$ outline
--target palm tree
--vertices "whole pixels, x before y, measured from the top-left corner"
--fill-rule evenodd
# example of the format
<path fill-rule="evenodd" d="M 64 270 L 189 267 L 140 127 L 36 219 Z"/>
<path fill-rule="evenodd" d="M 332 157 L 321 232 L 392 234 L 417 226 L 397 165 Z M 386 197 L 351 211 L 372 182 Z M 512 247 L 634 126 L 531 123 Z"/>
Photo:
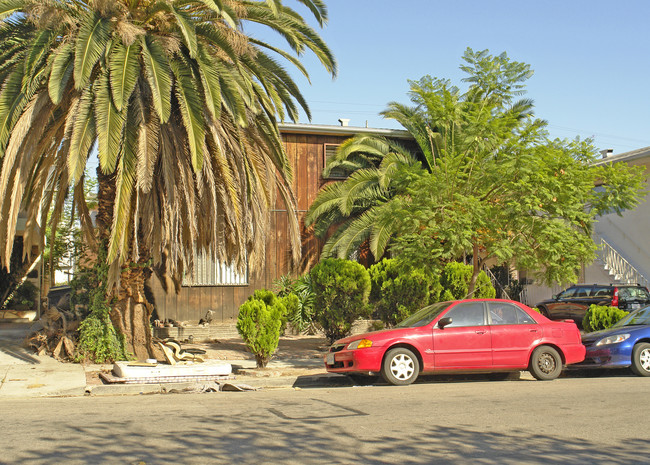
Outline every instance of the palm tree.
<path fill-rule="evenodd" d="M 148 328 L 153 305 L 145 297 L 144 286 L 152 265 L 179 282 L 184 270 L 191 269 L 197 252 L 243 268 L 247 259 L 253 269 L 261 263 L 270 213 L 277 191 L 292 213 L 294 201 L 290 189 L 291 173 L 277 127 L 277 119 L 297 119 L 299 105 L 310 115 L 299 89 L 276 57 L 286 60 L 307 76 L 306 70 L 295 55 L 245 33 L 244 24 L 259 24 L 279 34 L 298 55 L 310 49 L 333 76 L 336 72 L 335 60 L 327 46 L 299 13 L 279 0 L 0 0 L 0 155 L 0 243 L 2 264 L 9 261 L 18 210 L 27 210 L 26 250 L 43 241 L 38 225 L 44 225 L 51 206 L 54 230 L 68 191 L 73 196 L 87 240 L 107 247 L 110 287 L 118 297 L 110 318 L 126 337 L 131 351 L 140 358 L 153 355 Z M 95 150 L 99 157 L 98 235 L 94 235 L 83 193 L 85 167 Z M 327 9 L 321 0 L 298 0 L 322 26 L 327 21 Z M 290 215 L 294 260 L 299 259 L 299 230 L 296 215 Z"/>
<path fill-rule="evenodd" d="M 358 135 L 342 143 L 334 157 L 327 165 L 324 175 L 333 169 L 343 169 L 351 174 L 345 181 L 329 184 L 322 189 L 308 211 L 305 220 L 305 225 L 313 227 L 314 234 L 319 237 L 325 237 L 334 223 L 338 228 L 327 240 L 321 253 L 322 257 L 354 258 L 363 244 L 367 244 L 375 259 L 382 257 L 392 233 L 392 221 L 383 220 L 389 216 L 382 214 L 382 210 L 388 206 L 387 201 L 404 190 L 404 185 L 397 181 L 404 179 L 397 173 L 409 169 L 413 174 L 422 171 L 420 162 L 408 149 L 394 141 L 379 136 L 365 135 Z"/>

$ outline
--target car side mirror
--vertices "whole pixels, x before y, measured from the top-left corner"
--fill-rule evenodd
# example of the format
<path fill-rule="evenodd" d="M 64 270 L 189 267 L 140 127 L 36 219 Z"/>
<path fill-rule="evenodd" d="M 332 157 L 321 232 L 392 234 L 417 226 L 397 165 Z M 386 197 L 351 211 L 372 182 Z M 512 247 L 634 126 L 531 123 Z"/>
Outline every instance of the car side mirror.
<path fill-rule="evenodd" d="M 441 330 L 442 329 L 446 326 L 452 323 L 452 321 L 453 321 L 451 317 L 443 317 L 445 318 L 441 318 L 438 322 L 438 326 Z"/>

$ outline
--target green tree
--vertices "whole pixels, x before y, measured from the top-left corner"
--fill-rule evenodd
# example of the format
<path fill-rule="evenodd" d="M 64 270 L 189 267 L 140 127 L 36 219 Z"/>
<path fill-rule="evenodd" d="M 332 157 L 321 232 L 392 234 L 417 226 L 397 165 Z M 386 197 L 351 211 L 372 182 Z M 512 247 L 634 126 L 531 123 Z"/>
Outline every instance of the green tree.
<path fill-rule="evenodd" d="M 300 254 L 299 228 L 290 189 L 291 171 L 277 128 L 277 119 L 297 119 L 299 105 L 310 114 L 298 87 L 276 58 L 286 61 L 308 75 L 296 55 L 247 34 L 246 24 L 259 25 L 280 35 L 297 55 L 311 50 L 330 73 L 337 71 L 334 58 L 321 38 L 297 11 L 280 1 L 208 0 L 59 0 L 1 0 L 0 5 L 0 129 L 0 264 L 9 264 L 17 215 L 22 207 L 27 213 L 26 249 L 43 242 L 36 225 L 47 223 L 47 213 L 53 205 L 51 224 L 55 224 L 70 190 L 87 242 L 106 248 L 109 270 L 107 291 L 117 297 L 111 308 L 111 321 L 128 340 L 129 348 L 139 359 L 152 356 L 149 321 L 154 306 L 146 299 L 145 284 L 154 266 L 178 282 L 199 253 L 244 269 L 247 260 L 253 270 L 262 264 L 264 240 L 277 191 L 288 208 L 294 259 Z M 93 234 L 88 208 L 84 198 L 84 172 L 88 158 L 96 150 L 99 156 L 97 234 Z M 298 0 L 322 26 L 327 20 L 327 9 L 321 0 Z"/>
<path fill-rule="evenodd" d="M 401 163 L 391 171 L 391 191 L 381 190 L 381 185 L 373 179 L 358 189 L 328 187 L 320 193 L 310 213 L 324 222 L 317 231 L 323 231 L 328 221 L 339 219 L 330 212 L 339 205 L 359 205 L 358 209 L 338 209 L 337 213 L 349 222 L 366 220 L 367 228 L 357 228 L 358 234 L 334 233 L 324 247 L 324 255 L 348 255 L 366 238 L 370 237 L 370 251 L 379 260 L 390 247 L 391 254 L 413 268 L 441 269 L 446 262 L 472 257 L 473 271 L 468 290 L 472 295 L 481 269 L 489 258 L 501 263 L 510 262 L 523 269 L 542 270 L 541 277 L 548 282 L 575 281 L 577 267 L 593 259 L 595 246 L 590 236 L 592 224 L 599 213 L 633 208 L 639 201 L 642 179 L 640 170 L 622 165 L 596 164 L 596 151 L 589 141 L 549 140 L 544 121 L 533 118 L 533 101 L 521 98 L 525 91 L 524 82 L 533 75 L 529 65 L 510 60 L 505 53 L 496 56 L 467 49 L 461 69 L 468 74 L 464 91 L 447 80 L 426 76 L 410 83 L 410 106 L 392 102 L 382 115 L 400 122 L 413 136 L 421 153 L 420 164 Z M 367 193 L 379 192 L 369 207 L 363 204 Z"/>

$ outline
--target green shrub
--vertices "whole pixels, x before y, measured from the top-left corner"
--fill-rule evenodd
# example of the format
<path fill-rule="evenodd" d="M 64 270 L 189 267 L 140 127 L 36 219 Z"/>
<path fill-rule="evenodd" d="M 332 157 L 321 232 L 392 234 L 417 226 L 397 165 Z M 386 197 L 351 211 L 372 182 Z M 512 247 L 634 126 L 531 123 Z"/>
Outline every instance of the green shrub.
<path fill-rule="evenodd" d="M 340 259 L 329 258 L 321 261 L 310 272 L 315 299 L 315 311 L 316 319 L 321 326 L 330 343 L 349 334 L 353 324 L 358 318 L 370 316 L 370 309 L 368 299 L 371 287 L 369 273 L 363 266 L 356 262 Z"/>
<path fill-rule="evenodd" d="M 283 321 L 286 317 L 286 309 L 281 300 L 277 298 L 273 292 L 266 290 L 258 290 L 240 306 L 236 328 L 247 346 L 255 356 L 257 367 L 264 368 L 277 348 Z"/>
<path fill-rule="evenodd" d="M 125 351 L 125 337 L 117 333 L 109 317 L 109 310 L 107 306 L 95 306 L 92 312 L 81 323 L 79 329 L 79 339 L 76 347 L 75 360 L 77 362 L 110 363 L 119 360 L 127 360 L 131 358 L 129 354 Z"/>
<path fill-rule="evenodd" d="M 37 304 L 39 293 L 39 289 L 31 281 L 25 280 L 20 286 L 16 288 L 13 294 L 7 303 L 7 308 L 17 310 L 33 310 L 37 308 Z"/>
<path fill-rule="evenodd" d="M 371 284 L 371 289 L 369 301 L 377 317 L 388 326 L 393 326 L 408 317 L 415 311 L 429 304 L 438 300 L 441 289 L 440 283 L 436 276 L 422 269 L 408 268 L 400 265 L 396 259 L 385 259 L 369 268 Z"/>
<path fill-rule="evenodd" d="M 445 291 L 440 301 L 454 300 L 468 298 L 494 298 L 496 295 L 496 291 L 492 285 L 490 280 L 484 271 L 480 271 L 476 282 L 474 295 L 468 296 L 469 285 L 473 272 L 473 266 L 457 262 L 450 262 L 445 266 L 440 279 L 440 283 Z M 449 296 L 453 297 L 451 300 Z"/>
<path fill-rule="evenodd" d="M 113 325 L 109 315 L 110 309 L 108 299 L 106 295 L 106 285 L 108 273 L 108 266 L 106 262 L 106 247 L 104 243 L 99 249 L 97 260 L 94 266 L 80 268 L 76 274 L 71 284 L 72 291 L 71 300 L 72 309 L 77 305 L 84 305 L 83 319 L 78 331 L 79 337 L 76 349 L 75 361 L 90 361 L 96 363 L 102 363 L 113 362 L 117 360 L 128 360 L 133 358 L 126 348 L 126 338 Z"/>
<path fill-rule="evenodd" d="M 629 313 L 616 307 L 606 306 L 591 305 L 586 312 L 582 322 L 582 326 L 585 331 L 590 332 L 601 330 L 609 328 Z"/>
<path fill-rule="evenodd" d="M 311 284 L 311 276 L 307 274 L 293 280 L 288 276 L 283 276 L 276 281 L 277 295 L 282 298 L 286 298 L 292 295 L 297 298 L 297 302 L 291 298 L 292 302 L 284 302 L 287 309 L 287 319 L 295 330 L 299 333 L 307 332 L 313 334 L 316 329 L 316 323 L 314 320 L 314 295 Z"/>

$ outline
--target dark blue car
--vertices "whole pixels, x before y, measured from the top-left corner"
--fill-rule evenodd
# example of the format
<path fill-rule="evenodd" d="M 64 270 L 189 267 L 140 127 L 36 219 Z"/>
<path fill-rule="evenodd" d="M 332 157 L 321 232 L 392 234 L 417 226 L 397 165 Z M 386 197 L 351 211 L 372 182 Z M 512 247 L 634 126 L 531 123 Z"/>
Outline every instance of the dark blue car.
<path fill-rule="evenodd" d="M 573 366 L 576 368 L 619 368 L 630 367 L 633 372 L 640 376 L 650 376 L 650 306 L 646 306 L 627 315 L 609 329 L 585 334 L 582 338 L 583 343 L 586 347 L 586 356 L 584 361 Z"/>

